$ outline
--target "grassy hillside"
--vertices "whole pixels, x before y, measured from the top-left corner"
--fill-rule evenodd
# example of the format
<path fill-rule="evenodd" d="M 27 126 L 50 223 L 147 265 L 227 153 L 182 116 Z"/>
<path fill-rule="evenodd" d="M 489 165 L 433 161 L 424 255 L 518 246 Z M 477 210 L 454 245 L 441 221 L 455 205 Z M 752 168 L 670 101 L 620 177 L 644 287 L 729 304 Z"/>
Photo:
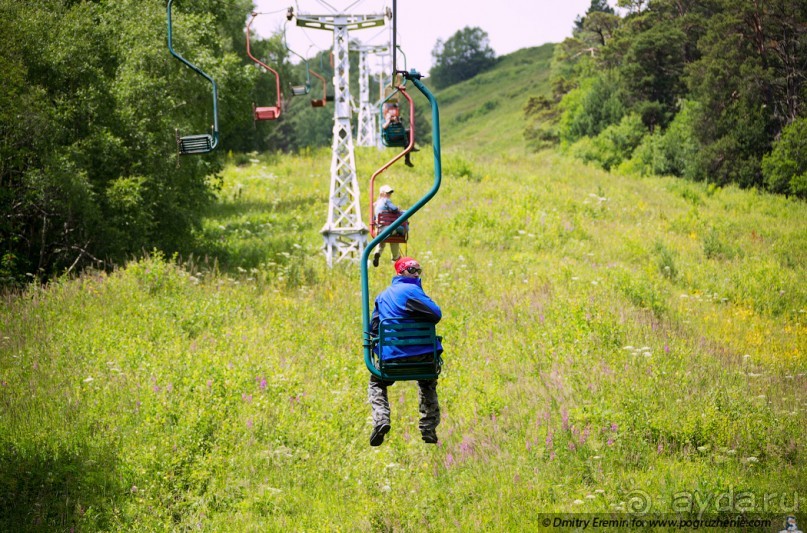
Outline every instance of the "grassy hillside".
<path fill-rule="evenodd" d="M 417 387 L 407 382 L 391 387 L 392 431 L 380 449 L 367 445 L 371 428 L 362 355 L 359 270 L 352 264 L 325 268 L 319 232 L 327 210 L 330 153 L 258 157 L 251 164 L 227 167 L 219 202 L 206 221 L 197 257 L 172 259 L 153 254 L 111 274 L 93 273 L 4 297 L 0 315 L 0 530 L 55 530 L 362 531 L 531 530 L 541 528 L 545 512 L 580 512 L 635 516 L 637 512 L 760 512 L 780 522 L 806 490 L 807 332 L 807 205 L 734 188 L 717 189 L 669 178 L 634 180 L 604 173 L 550 153 L 518 153 L 507 122 L 491 113 L 460 121 L 472 92 L 451 101 L 452 89 L 444 92 L 444 187 L 413 221 L 407 252 L 423 262 L 425 290 L 442 306 L 446 368 L 439 387 L 443 418 L 436 447 L 421 443 L 417 430 Z M 427 149 L 419 152 L 415 170 L 397 166 L 380 181 L 394 185 L 399 204 L 409 206 L 433 183 Z M 363 194 L 370 174 L 392 154 L 364 148 L 356 153 Z M 388 283 L 393 271 L 386 263 L 370 274 L 373 295 Z M 525 96 L 500 99 L 499 114 L 512 120 Z M 482 85 L 489 94 L 520 90 L 492 80 Z"/>
<path fill-rule="evenodd" d="M 522 153 L 524 145 L 523 131 L 524 127 L 523 109 L 529 96 L 549 92 L 548 79 L 550 62 L 554 45 L 546 44 L 539 47 L 524 49 L 502 57 L 494 68 L 487 72 L 437 93 L 441 112 L 442 141 L 447 146 L 460 146 L 475 153 L 490 155 L 504 152 L 513 153 Z"/>

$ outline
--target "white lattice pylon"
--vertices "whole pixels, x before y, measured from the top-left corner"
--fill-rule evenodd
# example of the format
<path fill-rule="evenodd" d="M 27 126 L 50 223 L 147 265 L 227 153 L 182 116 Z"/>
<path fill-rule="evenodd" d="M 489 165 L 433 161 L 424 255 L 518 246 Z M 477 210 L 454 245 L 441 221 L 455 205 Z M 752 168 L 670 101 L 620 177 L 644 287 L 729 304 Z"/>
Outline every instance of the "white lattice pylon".
<path fill-rule="evenodd" d="M 376 125 L 379 118 L 378 105 L 375 103 L 371 103 L 369 86 L 370 72 L 368 61 L 368 54 L 378 54 L 388 51 L 390 47 L 384 46 L 369 46 L 361 45 L 357 47 L 359 54 L 359 76 L 360 98 L 359 115 L 357 129 L 357 146 L 379 146 L 380 141 L 380 137 L 376 129 Z"/>
<path fill-rule="evenodd" d="M 330 189 L 327 221 L 321 230 L 324 240 L 323 250 L 329 267 L 346 259 L 358 261 L 363 253 L 368 231 L 362 220 L 360 206 L 360 192 L 356 172 L 351 120 L 351 99 L 349 85 L 349 29 L 362 29 L 384 25 L 384 15 L 359 16 L 361 15 L 335 15 L 315 16 L 301 15 L 297 17 L 297 25 L 309 28 L 333 31 L 334 74 L 333 78 L 334 94 L 334 114 Z"/>

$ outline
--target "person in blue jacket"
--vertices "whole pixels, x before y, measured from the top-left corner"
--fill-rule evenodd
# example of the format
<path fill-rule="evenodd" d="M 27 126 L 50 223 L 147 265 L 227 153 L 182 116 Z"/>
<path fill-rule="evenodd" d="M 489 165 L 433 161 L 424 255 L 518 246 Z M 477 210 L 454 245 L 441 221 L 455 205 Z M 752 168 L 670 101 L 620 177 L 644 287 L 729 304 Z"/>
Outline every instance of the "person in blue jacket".
<path fill-rule="evenodd" d="M 377 334 L 380 321 L 391 318 L 438 323 L 442 317 L 441 309 L 423 290 L 420 277 L 422 269 L 419 263 L 411 257 L 401 257 L 395 263 L 396 276 L 392 280 L 391 285 L 376 298 L 371 324 L 372 333 Z M 391 429 L 387 387 L 394 384 L 394 381 L 384 381 L 371 374 L 368 390 L 369 403 L 372 407 L 373 428 L 370 439 L 371 446 L 378 446 L 382 444 L 385 436 Z M 437 379 L 419 381 L 419 411 L 420 415 L 419 428 L 424 442 L 433 444 L 438 442 L 436 428 L 440 422 L 440 411 L 436 389 Z M 412 360 L 426 360 L 434 357 L 433 345 L 410 345 L 408 346 L 390 346 L 379 356 L 383 359 L 410 358 Z M 442 353 L 443 347 L 438 343 L 438 354 Z"/>

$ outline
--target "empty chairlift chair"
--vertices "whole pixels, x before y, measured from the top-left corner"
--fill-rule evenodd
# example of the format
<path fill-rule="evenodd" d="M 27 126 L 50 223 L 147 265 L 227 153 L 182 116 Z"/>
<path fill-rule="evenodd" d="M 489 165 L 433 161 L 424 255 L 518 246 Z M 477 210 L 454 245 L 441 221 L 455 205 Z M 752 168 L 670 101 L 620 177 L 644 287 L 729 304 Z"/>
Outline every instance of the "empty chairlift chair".
<path fill-rule="evenodd" d="M 173 48 L 172 11 L 173 0 L 168 0 L 167 7 L 167 19 L 168 31 L 167 42 L 170 53 L 177 59 L 188 67 L 211 83 L 212 87 L 213 105 L 213 119 L 212 132 L 209 134 L 197 134 L 182 136 L 176 130 L 176 138 L 178 153 L 182 155 L 201 154 L 211 152 L 217 147 L 219 139 L 218 114 L 217 103 L 217 86 L 212 77 L 177 53 Z"/>
<path fill-rule="evenodd" d="M 269 120 L 275 120 L 280 117 L 282 106 L 282 97 L 279 73 L 252 55 L 250 44 L 250 26 L 259 13 L 253 12 L 251 18 L 247 24 L 246 29 L 246 45 L 247 55 L 258 65 L 274 75 L 276 88 L 276 102 L 274 106 L 258 106 L 253 102 L 253 119 L 256 121 Z"/>

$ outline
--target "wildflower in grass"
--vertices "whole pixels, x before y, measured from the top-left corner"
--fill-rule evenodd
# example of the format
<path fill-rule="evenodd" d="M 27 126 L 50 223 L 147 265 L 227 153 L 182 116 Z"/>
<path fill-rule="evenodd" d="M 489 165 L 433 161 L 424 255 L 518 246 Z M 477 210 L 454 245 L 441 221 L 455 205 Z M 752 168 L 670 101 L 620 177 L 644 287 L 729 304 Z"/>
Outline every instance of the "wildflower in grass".
<path fill-rule="evenodd" d="M 445 468 L 449 468 L 455 464 L 455 461 L 452 454 L 448 452 L 445 458 L 444 463 Z"/>
<path fill-rule="evenodd" d="M 253 398 L 251 394 L 242 393 L 242 400 L 243 400 L 248 403 L 251 403 Z"/>
<path fill-rule="evenodd" d="M 582 432 L 579 438 L 579 442 L 581 445 L 585 444 L 590 434 L 590 426 L 587 425 Z"/>
<path fill-rule="evenodd" d="M 576 444 L 575 446 L 574 442 L 571 441 L 568 443 L 568 447 L 570 451 L 576 451 Z"/>
<path fill-rule="evenodd" d="M 618 426 L 616 423 L 612 423 L 610 427 L 610 430 L 614 432 L 618 431 Z"/>
<path fill-rule="evenodd" d="M 662 443 L 660 442 L 659 441 L 657 448 L 657 453 L 660 454 L 662 453 L 664 448 Z"/>
<path fill-rule="evenodd" d="M 574 506 L 575 505 L 579 505 L 584 504 L 584 501 L 579 499 L 577 499 L 573 501 Z"/>
<path fill-rule="evenodd" d="M 564 407 L 562 410 L 562 426 L 564 431 L 567 431 L 569 428 L 569 417 L 567 409 Z"/>
<path fill-rule="evenodd" d="M 473 454 L 473 440 L 472 438 L 465 436 L 459 446 L 459 450 L 461 458 L 467 458 Z"/>
<path fill-rule="evenodd" d="M 613 446 L 614 442 L 614 441 L 613 437 L 609 437 L 607 441 L 607 445 L 609 446 Z"/>
<path fill-rule="evenodd" d="M 152 388 L 155 393 L 158 393 L 160 391 L 160 387 L 159 386 L 155 384 Z"/>
<path fill-rule="evenodd" d="M 549 457 L 549 459 L 550 461 L 555 459 L 556 457 L 556 455 L 554 451 L 551 451 Z"/>
<path fill-rule="evenodd" d="M 207 380 L 206 384 L 209 389 L 213 386 L 212 385 L 213 381 L 211 380 Z"/>
<path fill-rule="evenodd" d="M 253 420 L 254 419 L 251 418 L 247 419 L 246 424 L 247 428 L 251 429 L 253 426 Z"/>

